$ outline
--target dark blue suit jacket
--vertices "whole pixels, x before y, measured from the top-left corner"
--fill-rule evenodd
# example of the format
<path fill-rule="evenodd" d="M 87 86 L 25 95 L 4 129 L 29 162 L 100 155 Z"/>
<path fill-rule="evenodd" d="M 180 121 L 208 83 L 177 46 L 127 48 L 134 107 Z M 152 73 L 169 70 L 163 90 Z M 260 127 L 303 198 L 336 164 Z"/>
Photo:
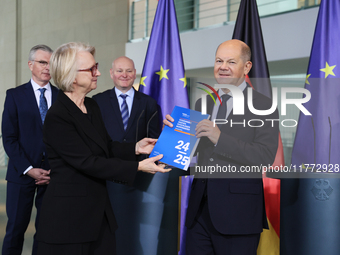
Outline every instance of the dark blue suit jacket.
<path fill-rule="evenodd" d="M 47 160 L 45 146 L 43 142 L 43 126 L 39 110 L 31 83 L 29 82 L 18 87 L 7 90 L 2 120 L 2 131 L 4 148 L 9 158 L 6 180 L 16 183 L 23 184 L 27 184 L 34 183 L 34 179 L 27 175 L 23 175 L 23 172 L 31 165 L 35 168 L 43 168 L 47 170 L 50 169 L 48 162 L 44 161 L 42 165 L 42 159 Z M 58 93 L 58 89 L 51 85 L 52 91 L 52 104 L 55 100 Z"/>
<path fill-rule="evenodd" d="M 99 105 L 106 128 L 113 141 L 126 142 L 131 142 L 135 143 L 147 136 L 151 138 L 158 138 L 160 130 L 159 127 L 158 103 L 153 98 L 138 91 L 135 91 L 131 113 L 128 124 L 127 129 L 124 130 L 122 117 L 116 94 L 115 89 L 111 89 L 93 96 L 93 98 Z"/>
<path fill-rule="evenodd" d="M 247 174 L 237 176 L 229 173 L 223 173 L 225 178 L 213 178 L 214 174 L 207 176 L 203 179 L 195 178 L 193 183 L 187 212 L 186 225 L 189 228 L 193 226 L 195 218 L 199 210 L 200 204 L 206 188 L 209 212 L 213 224 L 216 230 L 222 234 L 233 235 L 254 234 L 261 233 L 263 228 L 268 228 L 265 210 L 262 179 L 261 173 Z M 219 126 L 221 133 L 219 140 L 216 146 L 205 137 L 201 139 L 197 149 L 198 153 L 198 166 L 233 166 L 238 171 L 243 166 L 260 166 L 271 165 L 274 161 L 278 146 L 278 133 L 279 129 L 276 121 L 274 128 L 270 121 L 265 121 L 265 119 L 279 119 L 277 110 L 269 116 L 258 116 L 251 113 L 247 106 L 247 87 L 244 92 L 245 98 L 245 111 L 244 115 L 233 115 L 232 111 L 227 119 L 230 123 Z M 268 110 L 271 106 L 271 101 L 272 100 L 253 90 L 253 104 L 256 110 Z M 247 122 L 252 119 L 259 119 L 265 122 L 262 127 L 251 127 Z M 214 102 L 209 96 L 207 99 L 207 112 L 212 113 Z M 245 122 L 245 127 L 239 123 L 231 127 L 230 124 L 231 119 L 235 122 L 240 123 Z M 196 110 L 200 111 L 201 101 L 196 102 Z M 259 123 L 252 122 L 251 125 L 261 126 Z M 235 177 L 245 177 L 243 178 L 233 178 Z"/>

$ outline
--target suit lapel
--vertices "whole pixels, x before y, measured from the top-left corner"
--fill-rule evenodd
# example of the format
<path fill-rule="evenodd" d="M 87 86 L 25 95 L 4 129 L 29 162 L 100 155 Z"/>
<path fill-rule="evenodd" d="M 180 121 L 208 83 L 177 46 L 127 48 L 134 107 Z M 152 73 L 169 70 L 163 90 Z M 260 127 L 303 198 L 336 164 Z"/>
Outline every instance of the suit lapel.
<path fill-rule="evenodd" d="M 103 138 L 98 132 L 98 131 L 88 118 L 63 92 L 62 92 L 58 94 L 58 99 L 64 104 L 75 121 L 76 122 L 77 122 L 79 127 L 83 130 L 85 134 L 102 148 L 105 152 L 108 157 L 109 154 L 107 144 L 105 143 Z M 85 97 L 85 104 L 89 113 L 92 113 L 92 117 L 96 126 L 99 122 L 96 115 L 89 106 L 86 101 L 87 100 Z"/>
<path fill-rule="evenodd" d="M 212 115 L 214 104 L 214 102 L 210 96 L 207 96 L 207 113 L 211 113 L 209 114 Z M 217 97 L 214 93 L 213 97 L 214 95 L 215 101 Z M 210 118 L 211 120 L 211 115 Z"/>
<path fill-rule="evenodd" d="M 39 121 L 38 122 L 40 127 L 43 128 L 43 126 L 40 113 L 36 99 L 31 82 L 28 82 L 25 86 L 25 91 L 26 97 L 25 95 L 25 100 L 28 104 L 28 107 L 31 108 L 33 113 L 38 120 L 41 120 Z"/>
<path fill-rule="evenodd" d="M 243 92 L 244 98 L 244 114 L 242 115 L 233 115 L 233 109 L 227 119 L 230 120 L 228 119 L 232 118 L 234 122 L 242 122 L 245 118 L 246 115 L 247 117 L 249 113 L 249 109 L 247 104 L 248 96 L 248 88 L 250 87 L 247 83 L 247 85 Z M 253 94 L 253 101 L 255 97 L 256 98 L 256 94 L 254 97 L 254 92 Z"/>
<path fill-rule="evenodd" d="M 125 132 L 123 124 L 123 122 L 121 114 L 120 108 L 117 97 L 115 91 L 114 87 L 110 92 L 110 101 L 115 117 L 115 118 L 113 119 L 118 120 L 117 123 L 121 129 L 123 133 Z"/>
<path fill-rule="evenodd" d="M 131 114 L 129 118 L 128 125 L 126 131 L 127 133 L 131 127 L 132 125 L 133 127 L 133 123 L 136 119 L 136 122 L 139 118 L 139 116 L 137 116 L 138 111 L 139 112 L 141 104 L 141 101 L 139 92 L 135 91 L 132 107 L 131 112 Z"/>

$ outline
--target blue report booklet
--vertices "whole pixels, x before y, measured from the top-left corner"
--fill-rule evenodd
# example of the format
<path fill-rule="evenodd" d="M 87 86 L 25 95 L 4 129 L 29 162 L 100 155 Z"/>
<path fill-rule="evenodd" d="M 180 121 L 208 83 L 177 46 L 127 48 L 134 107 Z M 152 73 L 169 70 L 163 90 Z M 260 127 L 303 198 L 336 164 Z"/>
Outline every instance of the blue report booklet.
<path fill-rule="evenodd" d="M 172 118 L 174 118 L 173 126 L 172 128 L 165 126 L 153 150 L 150 155 L 150 157 L 156 156 L 163 153 L 163 157 L 160 161 L 169 165 L 183 170 L 187 170 L 189 166 L 192 157 L 196 149 L 199 139 L 195 135 L 195 130 L 196 126 L 201 120 L 209 118 L 209 115 L 202 115 L 201 112 L 196 111 L 181 107 L 175 106 L 175 107 L 171 114 Z"/>

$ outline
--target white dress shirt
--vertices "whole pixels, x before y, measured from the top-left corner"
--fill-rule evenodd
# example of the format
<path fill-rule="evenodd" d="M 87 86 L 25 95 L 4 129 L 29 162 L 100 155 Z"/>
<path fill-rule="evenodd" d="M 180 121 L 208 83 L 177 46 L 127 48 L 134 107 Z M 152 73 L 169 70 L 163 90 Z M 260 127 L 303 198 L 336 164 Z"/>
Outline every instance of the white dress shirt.
<path fill-rule="evenodd" d="M 228 95 L 232 96 L 227 100 L 227 110 L 225 119 L 227 119 L 230 113 L 233 108 L 233 99 L 232 94 L 229 90 Z M 221 105 L 219 100 L 217 99 L 216 98 L 216 103 L 214 106 L 211 116 L 211 120 L 217 119 L 216 118 L 218 111 L 220 105 Z M 241 91 L 245 91 L 244 90 L 247 86 L 246 82 L 244 81 L 238 86 Z M 219 96 L 221 97 L 225 94 L 222 89 L 219 89 L 218 92 Z"/>
<path fill-rule="evenodd" d="M 47 101 L 48 107 L 49 109 L 52 103 L 52 92 L 50 83 L 48 83 L 44 86 L 42 87 L 39 85 L 31 78 L 31 82 L 34 93 L 35 94 L 36 100 L 39 109 L 40 103 L 40 98 L 41 92 L 38 90 L 41 88 L 46 88 L 46 90 L 44 94 Z M 30 166 L 23 172 L 24 176 L 29 170 L 33 168 L 33 166 Z"/>
<path fill-rule="evenodd" d="M 131 111 L 133 103 L 134 96 L 135 92 L 133 88 L 132 88 L 128 91 L 125 93 L 123 93 L 115 87 L 115 91 L 118 101 L 118 103 L 121 111 L 122 102 L 123 104 L 123 98 L 119 96 L 122 94 L 123 94 L 127 95 L 126 99 L 127 107 L 128 105 L 129 116 L 131 115 Z"/>

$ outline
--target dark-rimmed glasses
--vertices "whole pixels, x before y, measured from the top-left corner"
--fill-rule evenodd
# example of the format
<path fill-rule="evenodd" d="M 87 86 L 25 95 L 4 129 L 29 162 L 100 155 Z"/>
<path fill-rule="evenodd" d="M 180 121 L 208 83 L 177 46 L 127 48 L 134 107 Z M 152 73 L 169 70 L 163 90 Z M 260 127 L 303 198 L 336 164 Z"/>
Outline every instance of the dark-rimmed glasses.
<path fill-rule="evenodd" d="M 98 69 L 98 61 L 95 65 L 90 68 L 85 69 L 81 69 L 77 70 L 78 72 L 85 71 L 91 71 L 92 75 L 92 77 L 95 77 Z"/>
<path fill-rule="evenodd" d="M 34 62 L 38 62 L 42 67 L 45 67 L 50 63 L 42 60 L 39 61 L 35 60 L 31 60 Z"/>

